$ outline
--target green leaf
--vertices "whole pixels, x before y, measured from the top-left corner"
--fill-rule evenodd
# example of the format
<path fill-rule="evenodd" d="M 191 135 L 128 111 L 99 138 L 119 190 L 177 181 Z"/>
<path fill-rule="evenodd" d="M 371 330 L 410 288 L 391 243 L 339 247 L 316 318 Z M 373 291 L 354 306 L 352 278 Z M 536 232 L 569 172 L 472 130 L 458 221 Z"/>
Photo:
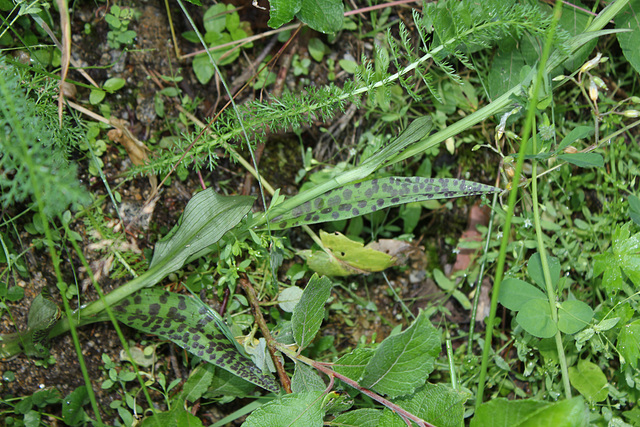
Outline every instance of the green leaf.
<path fill-rule="evenodd" d="M 606 377 L 598 365 L 586 360 L 580 359 L 577 364 L 577 367 L 569 367 L 569 378 L 572 386 L 583 396 L 589 401 L 593 403 L 602 401 L 606 399 L 608 395 L 608 382 Z"/>
<path fill-rule="evenodd" d="M 103 89 L 109 92 L 114 92 L 122 88 L 126 83 L 126 81 L 122 78 L 118 78 L 114 77 L 107 80 L 103 85 Z"/>
<path fill-rule="evenodd" d="M 310 224 L 347 219 L 378 211 L 388 207 L 407 203 L 499 192 L 500 190 L 492 186 L 456 179 L 409 177 L 387 177 L 354 183 L 328 192 L 271 219 L 273 226 L 282 229 L 306 224 Z"/>
<path fill-rule="evenodd" d="M 212 32 L 221 33 L 225 30 L 226 26 L 226 15 L 227 9 L 225 3 L 217 3 L 210 7 L 205 13 L 203 17 L 205 32 Z"/>
<path fill-rule="evenodd" d="M 267 390 L 277 392 L 280 388 L 273 378 L 262 373 L 244 354 L 226 325 L 217 313 L 198 299 L 153 288 L 139 291 L 124 299 L 113 307 L 114 314 L 119 321 L 138 330 L 170 340 L 191 353 L 242 378 Z"/>
<path fill-rule="evenodd" d="M 80 386 L 73 391 L 69 395 L 65 397 L 62 407 L 62 417 L 65 424 L 71 426 L 79 425 L 81 423 L 85 420 L 85 412 L 82 407 L 89 402 L 88 394 L 85 386 Z"/>
<path fill-rule="evenodd" d="M 325 248 L 329 253 L 322 251 L 301 251 L 300 255 L 306 258 L 309 267 L 320 274 L 345 276 L 352 274 L 357 274 L 381 271 L 391 266 L 395 263 L 396 259 L 390 255 L 384 252 L 376 250 L 371 247 L 373 243 L 366 246 L 359 242 L 354 241 L 338 232 L 330 233 L 320 230 L 320 238 Z M 317 261 L 322 259 L 322 264 Z"/>
<path fill-rule="evenodd" d="M 178 225 L 164 238 L 156 244 L 150 267 L 152 270 L 156 266 L 160 267 L 157 275 L 162 277 L 182 267 L 189 258 L 197 254 L 216 242 L 229 230 L 238 224 L 252 206 L 254 198 L 245 196 L 222 196 L 217 194 L 210 188 L 195 195 L 188 203 Z"/>
<path fill-rule="evenodd" d="M 630 217 L 636 225 L 640 225 L 640 199 L 636 196 L 632 194 L 628 195 L 629 210 L 629 215 Z"/>
<path fill-rule="evenodd" d="M 314 30 L 324 33 L 334 33 L 338 31 L 342 28 L 344 17 L 344 8 L 342 0 L 301 0 L 301 6 L 299 11 L 296 16 L 304 23 Z"/>
<path fill-rule="evenodd" d="M 525 303 L 521 308 L 516 317 L 516 320 L 523 329 L 532 335 L 539 338 L 549 338 L 554 336 L 557 331 L 557 326 L 553 321 L 551 316 L 549 302 L 541 300 L 533 300 Z"/>
<path fill-rule="evenodd" d="M 630 32 L 618 33 L 617 36 L 620 46 L 626 59 L 639 74 L 640 72 L 640 51 L 637 49 L 640 44 L 640 0 L 629 0 L 629 6 L 616 16 L 615 23 L 617 29 L 630 29 Z"/>
<path fill-rule="evenodd" d="M 514 39 L 510 38 L 503 41 L 492 62 L 488 77 L 488 90 L 492 99 L 498 98 L 506 92 L 522 82 L 522 78 L 521 73 L 525 66 L 534 66 L 539 56 L 531 42 L 526 38 L 521 39 L 517 43 Z"/>
<path fill-rule="evenodd" d="M 215 70 L 213 66 L 210 62 L 208 55 L 204 54 L 199 54 L 193 59 L 192 65 L 194 72 L 199 82 L 204 85 L 210 81 L 214 74 Z"/>
<path fill-rule="evenodd" d="M 27 324 L 29 330 L 31 334 L 25 345 L 25 353 L 29 355 L 35 354 L 42 356 L 47 354 L 48 334 L 60 317 L 60 310 L 56 303 L 51 298 L 45 287 L 43 291 L 34 298 L 29 309 Z"/>
<path fill-rule="evenodd" d="M 314 38 L 309 39 L 308 46 L 308 50 L 311 57 L 317 62 L 321 62 L 327 50 L 327 46 L 319 39 L 314 37 Z"/>
<path fill-rule="evenodd" d="M 322 407 L 323 397 L 323 391 L 314 391 L 310 392 L 289 394 L 268 403 L 255 410 L 246 420 L 242 427 L 322 427 L 324 412 Z"/>
<path fill-rule="evenodd" d="M 100 89 L 92 89 L 90 93 L 90 95 L 89 100 L 92 105 L 96 105 L 100 103 L 105 97 L 106 96 L 106 92 Z"/>
<path fill-rule="evenodd" d="M 200 364 L 192 371 L 183 387 L 181 394 L 183 400 L 194 403 L 206 393 L 211 384 L 214 375 L 215 367 L 210 364 Z"/>
<path fill-rule="evenodd" d="M 573 3 L 575 7 L 564 4 L 559 22 L 560 27 L 568 32 L 571 36 L 575 36 L 584 32 L 593 19 L 586 11 L 586 9 L 579 9 L 584 6 L 580 1 Z M 570 72 L 572 72 L 581 67 L 593 50 L 597 43 L 596 38 L 586 43 L 569 57 L 563 64 L 564 68 Z"/>
<path fill-rule="evenodd" d="M 334 363 L 333 368 L 336 372 L 341 374 L 357 382 L 361 377 L 364 372 L 364 370 L 374 354 L 374 350 L 367 348 L 357 348 L 353 351 L 343 356 Z"/>
<path fill-rule="evenodd" d="M 529 302 L 533 300 L 541 300 L 548 304 L 548 300 L 545 294 L 537 288 L 530 284 L 521 280 L 513 278 L 508 278 L 503 281 L 500 287 L 498 301 L 507 308 L 514 311 L 519 311 Z"/>
<path fill-rule="evenodd" d="M 604 167 L 604 160 L 601 154 L 595 153 L 574 153 L 572 154 L 562 154 L 558 155 L 558 159 L 564 160 L 575 165 L 579 167 Z"/>
<path fill-rule="evenodd" d="M 293 312 L 301 297 L 302 297 L 303 291 L 302 289 L 296 286 L 291 286 L 291 287 L 284 289 L 280 294 L 278 298 L 278 304 L 280 308 L 284 311 L 291 313 Z"/>
<path fill-rule="evenodd" d="M 630 222 L 621 227 L 617 227 L 613 234 L 612 241 L 612 246 L 605 253 L 595 256 L 594 269 L 594 278 L 604 273 L 602 281 L 602 284 L 609 295 L 616 292 L 623 287 L 623 272 L 631 281 L 636 287 L 640 287 L 640 232 L 630 237 Z"/>
<path fill-rule="evenodd" d="M 528 274 L 539 287 L 544 291 L 546 291 L 545 281 L 539 252 L 535 252 L 530 258 L 528 262 Z M 561 274 L 561 269 L 560 264 L 557 258 L 552 256 L 547 255 L 547 260 L 553 288 L 557 290 L 557 284 Z"/>
<path fill-rule="evenodd" d="M 291 384 L 292 391 L 296 393 L 318 391 L 324 391 L 327 387 L 315 370 L 302 362 L 296 362 L 295 369 Z"/>
<path fill-rule="evenodd" d="M 434 425 L 441 427 L 458 427 L 463 425 L 464 413 L 464 404 L 468 397 L 468 394 L 454 390 L 446 384 L 433 384 L 427 383 L 413 394 L 404 398 L 395 400 L 394 402 L 409 412 Z"/>
<path fill-rule="evenodd" d="M 338 415 L 333 421 L 334 425 L 346 427 L 376 427 L 381 426 L 380 419 L 383 414 L 382 410 L 371 409 L 368 408 L 364 409 L 358 409 Z"/>
<path fill-rule="evenodd" d="M 578 126 L 571 130 L 563 139 L 558 146 L 556 152 L 560 152 L 573 143 L 578 140 L 583 139 L 591 135 L 594 131 L 594 126 Z"/>
<path fill-rule="evenodd" d="M 251 383 L 223 369 L 214 367 L 214 375 L 209 389 L 205 395 L 214 397 L 219 396 L 232 396 L 245 397 L 251 394 L 255 390 L 255 386 Z M 207 364 L 209 368 L 214 366 Z"/>
<path fill-rule="evenodd" d="M 178 427 L 202 427 L 202 423 L 199 418 L 186 411 L 183 405 L 174 405 L 170 411 L 164 412 L 157 412 L 153 415 L 146 418 L 142 422 L 141 427 L 175 426 Z"/>
<path fill-rule="evenodd" d="M 270 6 L 270 18 L 268 22 L 268 25 L 273 28 L 278 28 L 284 24 L 290 22 L 299 11 L 302 6 L 302 0 L 272 0 L 269 2 Z"/>
<path fill-rule="evenodd" d="M 358 381 L 361 386 L 389 396 L 391 398 L 402 396 L 412 393 L 415 389 L 423 385 L 434 368 L 435 361 L 441 349 L 439 332 L 433 327 L 428 319 L 426 312 L 421 312 L 411 326 L 401 333 L 388 337 L 377 347 L 373 356 L 366 366 L 362 378 Z"/>
<path fill-rule="evenodd" d="M 635 321 L 630 323 L 621 328 L 616 345 L 616 347 L 622 356 L 622 362 L 634 368 L 638 368 L 638 361 L 640 358 L 640 320 Z"/>
<path fill-rule="evenodd" d="M 301 350 L 309 345 L 318 331 L 324 317 L 324 306 L 330 295 L 333 284 L 329 278 L 325 277 L 319 278 L 317 274 L 314 274 L 309 281 L 299 302 L 294 309 L 292 317 L 292 326 L 294 338 Z"/>
<path fill-rule="evenodd" d="M 574 300 L 567 300 L 560 305 L 558 313 L 558 329 L 562 332 L 568 334 L 574 334 L 585 328 L 590 323 L 594 313 L 590 306 L 582 301 Z"/>
<path fill-rule="evenodd" d="M 553 403 L 531 400 L 509 400 L 502 398 L 494 399 L 481 405 L 476 412 L 474 417 L 471 421 L 470 427 L 500 426 L 519 427 L 538 427 L 543 426 L 566 427 L 580 427 L 588 425 L 588 410 L 582 397 L 577 397 Z"/>

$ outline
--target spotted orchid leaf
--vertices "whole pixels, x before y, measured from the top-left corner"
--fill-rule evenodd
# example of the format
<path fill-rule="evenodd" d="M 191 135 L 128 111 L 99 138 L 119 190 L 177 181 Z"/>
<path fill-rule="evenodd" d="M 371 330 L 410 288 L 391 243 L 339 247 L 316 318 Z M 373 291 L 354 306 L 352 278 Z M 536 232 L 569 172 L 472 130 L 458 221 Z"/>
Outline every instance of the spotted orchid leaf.
<path fill-rule="evenodd" d="M 439 179 L 415 177 L 388 177 L 353 183 L 327 192 L 294 208 L 287 212 L 272 218 L 271 223 L 273 227 L 283 229 L 308 224 L 348 219 L 354 217 L 370 213 L 389 207 L 407 203 L 466 196 L 486 194 L 500 191 L 498 188 L 478 183 L 455 179 Z"/>
<path fill-rule="evenodd" d="M 269 391 L 277 392 L 279 387 L 275 380 L 261 371 L 239 348 L 227 326 L 217 313 L 198 299 L 158 289 L 152 288 L 141 290 L 124 299 L 113 307 L 114 314 L 119 321 L 133 328 L 168 339 L 198 357 L 209 362 Z"/>
<path fill-rule="evenodd" d="M 267 212 L 270 221 L 274 223 L 273 219 L 277 218 L 303 206 L 307 206 L 309 202 L 336 189 L 365 179 L 392 159 L 428 135 L 432 128 L 432 120 L 428 117 L 422 117 L 413 121 L 399 136 L 382 147 L 369 157 L 365 159 L 355 168 L 347 171 L 331 179 L 301 193 L 275 206 Z M 256 225 L 262 226 L 265 218 L 257 220 Z"/>

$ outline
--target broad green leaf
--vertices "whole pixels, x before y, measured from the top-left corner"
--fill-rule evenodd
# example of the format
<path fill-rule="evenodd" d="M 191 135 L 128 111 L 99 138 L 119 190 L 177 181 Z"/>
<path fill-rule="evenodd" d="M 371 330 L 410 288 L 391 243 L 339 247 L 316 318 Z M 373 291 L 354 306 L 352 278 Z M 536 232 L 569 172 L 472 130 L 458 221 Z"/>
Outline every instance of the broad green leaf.
<path fill-rule="evenodd" d="M 623 362 L 634 368 L 638 368 L 638 361 L 640 358 L 640 320 L 637 320 L 622 327 L 617 339 L 616 347 L 622 356 Z"/>
<path fill-rule="evenodd" d="M 640 199 L 636 196 L 631 193 L 628 197 L 629 209 L 629 217 L 636 225 L 640 225 Z"/>
<path fill-rule="evenodd" d="M 268 22 L 269 26 L 275 29 L 289 22 L 294 18 L 295 14 L 299 12 L 302 5 L 302 0 L 272 0 L 269 2 L 270 6 L 270 18 Z"/>
<path fill-rule="evenodd" d="M 327 414 L 334 414 L 343 412 L 349 410 L 353 406 L 354 402 L 350 395 L 348 393 L 341 391 L 334 391 L 327 393 L 324 399 L 324 409 Z"/>
<path fill-rule="evenodd" d="M 334 425 L 349 427 L 376 427 L 381 426 L 380 419 L 383 414 L 382 410 L 371 409 L 368 408 L 364 409 L 358 409 L 338 415 L 333 421 Z"/>
<path fill-rule="evenodd" d="M 345 376 L 357 382 L 361 378 L 365 368 L 373 356 L 375 350 L 366 348 L 356 348 L 355 350 L 343 356 L 334 363 L 333 368 L 336 372 Z"/>
<path fill-rule="evenodd" d="M 628 29 L 632 32 L 618 33 L 617 36 L 618 40 L 624 55 L 628 62 L 632 65 L 636 72 L 640 73 L 640 52 L 638 48 L 640 44 L 640 0 L 630 0 L 628 6 L 620 13 L 616 16 L 615 20 L 616 28 L 621 29 Z"/>
<path fill-rule="evenodd" d="M 371 213 L 389 207 L 407 203 L 492 193 L 501 191 L 492 186 L 456 179 L 409 177 L 388 177 L 354 183 L 328 192 L 286 212 L 272 217 L 271 222 L 273 226 L 282 229 L 306 224 L 310 224 L 347 219 Z"/>
<path fill-rule="evenodd" d="M 581 301 L 575 300 L 566 300 L 560 306 L 558 312 L 558 329 L 562 332 L 568 334 L 574 334 L 585 328 L 590 323 L 593 316 L 593 311 L 589 305 Z"/>
<path fill-rule="evenodd" d="M 434 425 L 441 427 L 458 427 L 463 425 L 464 413 L 464 403 L 470 395 L 454 390 L 449 386 L 444 384 L 434 384 L 426 383 L 423 387 L 419 388 L 414 394 L 394 401 L 397 404 L 409 412 Z"/>
<path fill-rule="evenodd" d="M 604 167 L 604 160 L 602 156 L 598 153 L 574 153 L 572 154 L 562 154 L 558 155 L 558 159 L 564 160 L 575 165 L 579 167 Z"/>
<path fill-rule="evenodd" d="M 217 3 L 210 7 L 205 13 L 203 19 L 204 27 L 206 32 L 212 32 L 221 33 L 225 30 L 226 26 L 226 15 L 227 9 L 225 3 Z"/>
<path fill-rule="evenodd" d="M 598 365 L 586 360 L 580 359 L 577 364 L 577 367 L 569 367 L 569 377 L 571 385 L 583 396 L 589 401 L 593 403 L 602 401 L 606 399 L 608 395 L 608 382 L 606 377 Z"/>
<path fill-rule="evenodd" d="M 187 401 L 193 403 L 202 397 L 206 393 L 210 386 L 214 376 L 215 368 L 213 365 L 204 363 L 199 365 L 192 371 L 182 389 L 182 398 Z"/>
<path fill-rule="evenodd" d="M 327 387 L 315 370 L 304 363 L 297 362 L 295 368 L 294 374 L 292 378 L 291 387 L 293 392 L 296 393 L 316 391 L 324 391 Z"/>
<path fill-rule="evenodd" d="M 381 344 L 377 347 L 373 356 L 366 366 L 362 378 L 358 381 L 360 385 L 393 398 L 410 394 L 417 388 L 423 385 L 434 368 L 435 361 L 441 349 L 439 332 L 432 326 L 424 310 L 419 315 L 410 327 L 401 333 L 385 338 Z"/>
<path fill-rule="evenodd" d="M 278 298 L 278 304 L 280 308 L 284 311 L 291 313 L 293 312 L 301 297 L 302 297 L 303 291 L 302 289 L 296 286 L 292 286 L 284 289 L 280 294 Z"/>
<path fill-rule="evenodd" d="M 217 194 L 210 188 L 195 195 L 188 203 L 178 225 L 164 238 L 155 245 L 154 253 L 150 266 L 150 270 L 157 266 L 159 270 L 154 274 L 158 281 L 168 274 L 182 267 L 189 258 L 204 250 L 215 243 L 229 230 L 238 224 L 251 208 L 254 198 L 245 196 L 222 196 Z"/>
<path fill-rule="evenodd" d="M 298 304 L 296 306 L 293 312 L 292 319 L 293 336 L 300 349 L 303 349 L 309 345 L 314 338 L 319 329 L 324 317 L 324 306 L 330 295 L 333 284 L 329 278 L 325 277 L 319 278 L 317 274 L 314 274 L 309 281 Z"/>
<path fill-rule="evenodd" d="M 594 131 L 594 126 L 578 126 L 571 130 L 562 140 L 558 146 L 556 152 L 560 152 L 573 143 L 578 140 L 583 139 L 591 135 Z"/>
<path fill-rule="evenodd" d="M 481 405 L 476 412 L 474 417 L 471 421 L 470 427 L 483 427 L 487 426 L 498 427 L 544 427 L 548 426 L 559 427 L 580 427 L 588 425 L 588 410 L 582 397 L 576 397 L 571 399 L 553 403 L 531 400 L 509 400 L 502 398 L 494 399 Z"/>
<path fill-rule="evenodd" d="M 139 291 L 124 299 L 113 307 L 114 314 L 119 321 L 138 330 L 170 340 L 191 353 L 242 378 L 267 390 L 277 392 L 280 388 L 273 378 L 264 374 L 247 358 L 218 314 L 198 299 L 153 288 Z"/>
<path fill-rule="evenodd" d="M 623 285 L 623 272 L 631 281 L 636 287 L 640 287 L 640 232 L 630 237 L 630 222 L 621 227 L 617 227 L 613 234 L 612 241 L 612 245 L 606 252 L 595 257 L 594 268 L 594 277 L 603 274 L 602 284 L 608 294 L 616 293 Z"/>
<path fill-rule="evenodd" d="M 522 306 L 516 317 L 516 320 L 523 329 L 532 335 L 539 338 L 549 338 L 554 336 L 557 331 L 557 327 L 551 318 L 550 307 L 548 301 L 538 300 L 531 300 Z"/>
<path fill-rule="evenodd" d="M 536 61 L 530 62 L 528 56 L 524 57 L 529 48 L 524 53 L 513 39 L 506 39 L 498 50 L 492 62 L 488 77 L 488 90 L 492 99 L 497 98 L 521 82 L 521 71 L 525 65 L 533 65 Z M 525 44 L 530 47 L 531 43 L 525 40 Z"/>
<path fill-rule="evenodd" d="M 202 427 L 203 424 L 199 418 L 186 411 L 183 405 L 174 405 L 170 411 L 162 412 L 158 412 L 149 417 L 145 418 L 141 424 L 141 427 L 175 426 L 178 427 Z"/>
<path fill-rule="evenodd" d="M 206 363 L 206 367 L 213 367 L 214 376 L 205 397 L 230 396 L 246 397 L 254 391 L 255 386 L 249 382 L 225 370 Z"/>
<path fill-rule="evenodd" d="M 371 244 L 366 246 L 359 242 L 354 241 L 338 232 L 328 233 L 322 230 L 319 232 L 322 243 L 329 252 L 328 254 L 324 251 L 302 251 L 301 255 L 305 257 L 310 268 L 320 274 L 345 276 L 346 275 L 381 271 L 391 266 L 395 263 L 396 259 L 387 253 L 371 248 Z M 325 258 L 322 254 L 326 254 Z M 337 272 L 341 274 L 333 274 Z"/>
<path fill-rule="evenodd" d="M 342 0 L 301 0 L 301 6 L 299 11 L 296 16 L 311 28 L 322 33 L 334 33 L 338 31 L 342 28 L 344 17 L 344 8 Z"/>
<path fill-rule="evenodd" d="M 24 345 L 26 354 L 31 355 L 43 355 L 47 354 L 48 334 L 60 317 L 60 310 L 56 303 L 51 298 L 47 287 L 45 287 L 33 300 L 29 309 L 27 324 L 30 334 L 26 338 Z"/>
<path fill-rule="evenodd" d="M 592 17 L 583 8 L 581 11 L 580 7 L 584 7 L 582 3 L 578 1 L 572 3 L 572 6 L 567 5 L 563 5 L 562 14 L 559 21 L 560 27 L 568 32 L 571 36 L 575 36 L 584 32 L 584 31 L 592 21 Z M 593 50 L 598 41 L 594 39 L 587 43 L 571 55 L 569 59 L 563 63 L 564 68 L 572 72 L 581 67 Z"/>
<path fill-rule="evenodd" d="M 119 78 L 114 78 L 116 77 L 108 79 L 105 83 L 104 82 L 103 89 L 107 91 L 112 92 L 116 91 L 122 88 L 126 83 L 125 79 Z"/>
<path fill-rule="evenodd" d="M 536 300 L 548 301 L 548 300 L 545 294 L 537 288 L 530 284 L 519 279 L 511 278 L 507 278 L 501 283 L 499 294 L 498 301 L 507 308 L 514 311 L 518 311 L 524 307 L 529 301 Z"/>
<path fill-rule="evenodd" d="M 89 402 L 88 394 L 85 386 L 80 386 L 68 395 L 65 398 L 62 407 L 62 418 L 65 424 L 71 426 L 79 425 L 85 421 L 86 415 L 83 406 Z"/>
<path fill-rule="evenodd" d="M 546 291 L 546 287 L 544 277 L 540 256 L 538 252 L 536 252 L 529 258 L 527 269 L 529 275 L 536 284 L 544 291 Z M 547 255 L 547 261 L 549 269 L 553 288 L 557 290 L 557 284 L 561 274 L 561 269 L 560 264 L 557 258 L 552 256 Z"/>
<path fill-rule="evenodd" d="M 246 420 L 243 424 L 244 427 L 322 427 L 324 413 L 322 404 L 323 402 L 323 391 L 313 391 L 302 393 L 294 393 L 283 396 L 264 405 L 254 411 Z"/>
<path fill-rule="evenodd" d="M 211 65 L 209 57 L 205 54 L 199 54 L 193 59 L 192 64 L 193 69 L 197 79 L 202 85 L 206 84 L 210 81 L 213 76 L 215 71 L 213 66 Z"/>

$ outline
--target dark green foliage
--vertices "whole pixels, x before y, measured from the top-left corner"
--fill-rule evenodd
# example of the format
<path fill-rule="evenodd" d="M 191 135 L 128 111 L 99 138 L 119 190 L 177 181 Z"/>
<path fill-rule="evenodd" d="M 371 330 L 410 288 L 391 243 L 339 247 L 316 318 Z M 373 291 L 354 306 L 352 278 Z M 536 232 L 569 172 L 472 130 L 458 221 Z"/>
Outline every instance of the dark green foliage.
<path fill-rule="evenodd" d="M 37 193 L 43 198 L 46 216 L 51 217 L 61 213 L 71 204 L 88 202 L 89 197 L 76 178 L 77 172 L 76 166 L 67 160 L 68 148 L 76 144 L 80 134 L 65 130 L 72 127 L 67 120 L 59 127 L 52 96 L 53 91 L 51 86 L 44 86 L 46 96 L 42 96 L 38 99 L 27 95 L 24 85 L 25 81 L 32 83 L 32 76 L 27 73 L 22 73 L 0 57 L 0 95 L 3 100 L 0 104 L 0 125 L 3 130 L 0 141 L 0 203 L 4 209 L 14 204 L 23 202 Z"/>

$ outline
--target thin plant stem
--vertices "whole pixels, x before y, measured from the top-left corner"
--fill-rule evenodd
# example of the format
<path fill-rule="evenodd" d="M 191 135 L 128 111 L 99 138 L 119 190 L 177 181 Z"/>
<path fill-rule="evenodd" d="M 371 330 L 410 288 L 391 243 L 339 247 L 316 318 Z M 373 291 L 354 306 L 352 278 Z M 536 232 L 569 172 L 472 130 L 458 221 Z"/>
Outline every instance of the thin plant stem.
<path fill-rule="evenodd" d="M 498 197 L 498 193 L 494 193 L 492 203 L 491 211 L 485 243 L 484 250 L 485 257 L 481 263 L 478 278 L 478 282 L 472 308 L 468 342 L 468 356 L 473 355 L 473 345 L 475 326 L 477 319 L 477 308 L 478 308 L 484 273 L 487 261 L 486 256 L 489 250 L 489 246 L 491 242 L 492 232 L 495 214 L 495 209 Z"/>
<path fill-rule="evenodd" d="M 562 2 L 556 2 L 553 18 L 543 50 L 536 78 L 533 83 L 533 91 L 529 103 L 526 120 L 524 124 L 522 140 L 518 156 L 513 180 L 509 198 L 502 239 L 496 269 L 495 279 L 492 294 L 490 314 L 487 324 L 476 398 L 476 409 L 483 401 L 485 382 L 491 348 L 500 288 L 505 268 L 507 246 L 509 242 L 512 218 L 514 214 L 516 200 L 523 167 L 526 149 L 532 130 L 538 102 L 538 92 L 546 70 L 546 64 L 550 54 L 554 34 L 561 14 Z"/>
<path fill-rule="evenodd" d="M 254 288 L 246 277 L 240 279 L 240 284 L 244 290 L 248 300 L 252 308 L 256 322 L 262 333 L 267 343 L 267 347 L 269 351 L 282 385 L 287 393 L 291 393 L 291 381 L 285 371 L 281 361 L 276 353 L 276 341 L 272 336 L 262 314 L 260 306 Z"/>

